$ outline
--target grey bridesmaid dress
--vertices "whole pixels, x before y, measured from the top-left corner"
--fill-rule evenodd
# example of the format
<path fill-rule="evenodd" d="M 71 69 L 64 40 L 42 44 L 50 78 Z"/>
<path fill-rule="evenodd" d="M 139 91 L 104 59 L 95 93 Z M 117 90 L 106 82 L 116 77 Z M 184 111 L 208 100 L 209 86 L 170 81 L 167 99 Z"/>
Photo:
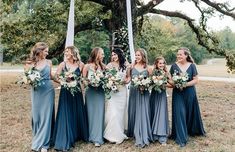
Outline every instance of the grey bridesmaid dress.
<path fill-rule="evenodd" d="M 135 145 L 141 147 L 151 144 L 149 143 L 153 140 L 151 131 L 150 118 L 150 107 L 149 100 L 150 92 L 146 90 L 141 93 L 139 89 L 131 85 L 130 88 L 129 100 L 128 113 L 128 127 L 127 136 L 136 138 L 135 139 Z M 147 77 L 148 76 L 148 72 L 145 68 L 144 70 L 140 72 L 135 68 L 133 68 L 131 72 L 131 74 L 132 78 L 136 76 L 141 74 L 146 76 Z"/>

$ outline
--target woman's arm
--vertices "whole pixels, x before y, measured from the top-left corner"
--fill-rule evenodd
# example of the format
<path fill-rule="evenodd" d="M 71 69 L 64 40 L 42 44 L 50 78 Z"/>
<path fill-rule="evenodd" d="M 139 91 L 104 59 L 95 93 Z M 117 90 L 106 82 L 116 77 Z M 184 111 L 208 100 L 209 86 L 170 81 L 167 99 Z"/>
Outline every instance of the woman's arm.
<path fill-rule="evenodd" d="M 83 71 L 84 65 L 84 64 L 85 63 L 81 62 L 80 61 L 79 66 L 80 71 Z"/>
<path fill-rule="evenodd" d="M 87 76 L 89 64 L 85 64 L 85 65 L 82 71 L 82 75 L 85 79 Z"/>
<path fill-rule="evenodd" d="M 58 65 L 60 66 L 58 66 L 53 78 L 53 81 L 57 82 L 55 83 L 60 83 L 59 78 L 59 76 L 62 72 L 63 67 L 64 69 L 65 63 L 63 62 Z"/>
<path fill-rule="evenodd" d="M 193 77 L 193 80 L 192 80 L 188 82 L 187 81 L 186 87 L 192 86 L 196 85 L 199 81 L 198 79 L 198 75 L 197 75 Z"/>
<path fill-rule="evenodd" d="M 54 79 L 54 77 L 52 71 L 52 61 L 51 60 L 47 60 L 48 63 L 50 67 L 50 77 L 53 81 Z"/>
<path fill-rule="evenodd" d="M 134 65 L 129 64 L 127 67 L 126 73 L 126 77 L 124 81 L 125 81 L 125 84 L 128 84 L 131 80 L 131 70 L 133 66 Z"/>

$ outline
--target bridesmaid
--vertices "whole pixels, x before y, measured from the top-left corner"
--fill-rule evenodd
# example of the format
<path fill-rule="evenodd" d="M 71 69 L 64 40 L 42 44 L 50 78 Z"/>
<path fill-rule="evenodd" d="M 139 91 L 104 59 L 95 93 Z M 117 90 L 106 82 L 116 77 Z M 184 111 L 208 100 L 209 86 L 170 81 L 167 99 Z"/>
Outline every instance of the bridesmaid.
<path fill-rule="evenodd" d="M 110 100 L 106 103 L 107 106 L 105 116 L 105 123 L 104 138 L 111 142 L 118 144 L 122 143 L 127 137 L 124 133 L 125 120 L 125 116 L 127 101 L 127 89 L 125 85 L 127 83 L 126 70 L 127 63 L 124 56 L 123 52 L 121 49 L 115 48 L 117 49 L 112 50 L 112 60 L 107 66 L 107 68 L 114 68 L 119 72 L 117 72 L 120 77 L 121 77 L 124 84 L 119 87 L 119 91 L 116 93 L 112 93 L 111 96 Z"/>
<path fill-rule="evenodd" d="M 58 108 L 56 120 L 54 133 L 53 136 L 54 144 L 54 148 L 57 150 L 66 151 L 73 147 L 76 141 L 80 140 L 87 141 L 88 139 L 88 127 L 87 112 L 84 103 L 82 93 L 78 91 L 74 95 L 74 97 L 70 92 L 70 91 L 65 88 L 61 87 L 59 98 Z M 74 71 L 74 72 L 77 76 L 81 76 L 81 71 L 84 65 L 80 60 L 80 57 L 79 52 L 77 48 L 73 46 L 70 46 L 66 48 L 64 52 L 65 60 L 64 62 L 60 63 L 56 72 L 56 75 L 57 79 L 60 74 L 69 70 L 70 71 Z M 56 81 L 59 82 L 59 79 Z"/>
<path fill-rule="evenodd" d="M 155 91 L 157 90 L 152 89 L 150 97 L 151 117 L 151 123 L 153 138 L 154 141 L 158 140 L 162 145 L 166 145 L 168 134 L 169 136 L 169 129 L 168 112 L 167 99 L 166 90 L 163 90 L 162 88 L 161 92 Z M 163 70 L 165 73 L 167 78 L 168 76 L 167 68 L 166 66 L 166 62 L 164 58 L 162 57 L 157 57 L 155 60 L 154 68 L 152 74 L 158 76 L 157 70 Z M 169 83 L 168 85 L 167 83 L 167 87 L 170 87 Z"/>
<path fill-rule="evenodd" d="M 95 144 L 96 147 L 102 146 L 100 145 L 104 143 L 103 139 L 104 123 L 105 102 L 105 96 L 104 91 L 101 86 L 97 87 L 94 87 L 89 85 L 87 91 L 86 89 L 85 96 L 86 106 L 88 114 L 89 132 L 89 141 Z M 89 59 L 83 70 L 83 77 L 87 78 L 91 76 L 94 72 L 99 71 L 103 72 L 105 69 L 105 65 L 103 64 L 104 52 L 102 48 L 97 47 L 92 50 L 92 51 Z"/>
<path fill-rule="evenodd" d="M 144 147 L 145 145 L 149 145 L 153 138 L 152 137 L 150 121 L 150 116 L 149 91 L 145 90 L 142 94 L 139 89 L 134 87 L 132 84 L 130 87 L 129 101 L 128 112 L 128 128 L 127 135 L 130 137 L 134 137 L 135 139 L 135 145 L 140 147 Z M 145 50 L 140 48 L 136 50 L 135 55 L 135 62 L 132 68 L 129 70 L 128 75 L 129 80 L 135 77 L 136 76 L 141 74 L 147 77 L 148 77 L 150 70 L 150 69 L 147 64 L 147 55 L 145 51 Z"/>
<path fill-rule="evenodd" d="M 35 88 L 31 88 L 32 113 L 32 130 L 33 134 L 32 145 L 31 149 L 34 151 L 38 151 L 41 150 L 42 152 L 46 152 L 52 144 L 51 141 L 54 123 L 54 97 L 55 95 L 54 88 L 51 81 L 52 76 L 51 71 L 52 64 L 51 61 L 46 59 L 46 57 L 48 54 L 48 50 L 49 48 L 47 44 L 43 42 L 39 42 L 34 45 L 34 46 L 31 51 L 31 60 L 26 62 L 27 63 L 24 68 L 26 70 L 33 67 L 39 70 L 44 82 L 44 84 Z"/>
<path fill-rule="evenodd" d="M 176 142 L 178 144 L 183 148 L 186 144 L 188 140 L 188 135 L 192 136 L 199 135 L 205 135 L 205 133 L 200 113 L 199 105 L 196 93 L 196 89 L 195 86 L 198 82 L 198 75 L 197 70 L 188 48 L 181 48 L 178 50 L 177 57 L 177 62 L 172 65 L 170 71 L 170 72 L 172 76 L 174 72 L 180 73 L 184 72 L 183 73 L 187 72 L 189 76 L 189 78 L 185 88 L 182 90 L 175 88 L 173 89 L 172 102 L 172 132 L 171 136 Z"/>

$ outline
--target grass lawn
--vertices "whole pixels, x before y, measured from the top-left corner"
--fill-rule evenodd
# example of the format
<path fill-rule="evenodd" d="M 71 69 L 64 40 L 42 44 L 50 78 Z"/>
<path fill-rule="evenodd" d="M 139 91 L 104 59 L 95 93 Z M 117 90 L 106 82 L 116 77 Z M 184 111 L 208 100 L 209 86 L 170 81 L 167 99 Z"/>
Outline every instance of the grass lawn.
<path fill-rule="evenodd" d="M 133 151 L 140 152 L 149 152 L 164 151 L 173 152 L 178 151 L 199 152 L 197 151 L 205 152 L 209 151 L 216 152 L 231 152 L 235 151 L 235 92 L 235 83 L 226 83 L 201 81 L 197 86 L 198 95 L 202 117 L 205 129 L 207 133 L 207 137 L 196 137 L 190 138 L 187 147 L 181 148 L 171 140 L 168 141 L 168 145 L 164 147 L 157 143 L 153 143 L 149 146 L 142 149 L 134 146 L 134 140 L 130 139 L 119 145 L 111 144 L 107 142 L 99 148 L 95 148 L 91 143 L 78 142 L 72 151 L 91 152 L 129 152 Z M 29 87 L 20 87 L 14 83 L 18 74 L 13 73 L 9 74 L 0 73 L 1 83 L 0 81 L 1 122 L 0 146 L 1 152 L 26 152 L 30 151 L 31 141 L 31 114 L 30 91 Z M 171 97 L 169 97 L 169 108 L 170 122 L 171 120 Z M 56 90 L 56 109 L 58 98 L 59 90 Z M 167 91 L 171 96 L 171 89 Z"/>

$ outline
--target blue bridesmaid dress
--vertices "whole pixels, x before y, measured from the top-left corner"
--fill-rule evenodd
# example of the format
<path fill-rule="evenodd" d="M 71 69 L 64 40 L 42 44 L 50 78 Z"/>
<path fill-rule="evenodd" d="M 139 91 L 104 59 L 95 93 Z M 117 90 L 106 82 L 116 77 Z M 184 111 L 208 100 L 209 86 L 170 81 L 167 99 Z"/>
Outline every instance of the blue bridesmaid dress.
<path fill-rule="evenodd" d="M 90 142 L 100 144 L 100 145 L 104 143 L 103 137 L 104 131 L 104 127 L 105 101 L 105 95 L 102 86 L 96 87 L 89 86 L 86 91 L 85 96 L 86 106 L 88 114 L 89 133 L 89 140 Z M 94 72 L 93 69 L 92 70 L 89 66 L 88 73 L 88 77 Z"/>
<path fill-rule="evenodd" d="M 150 109 L 149 98 L 150 94 L 148 90 L 144 90 L 142 94 L 141 91 L 137 88 L 131 85 L 130 88 L 129 100 L 128 111 L 128 125 L 127 136 L 130 137 L 134 137 L 135 139 L 135 145 L 141 147 L 151 144 L 149 143 L 153 140 L 151 131 L 150 116 Z M 131 75 L 133 79 L 136 76 L 141 74 L 147 77 L 148 76 L 148 72 L 145 68 L 144 70 L 140 72 L 135 68 L 134 67 L 131 71 Z"/>
<path fill-rule="evenodd" d="M 182 90 L 175 88 L 173 89 L 172 102 L 172 131 L 171 138 L 175 140 L 177 144 L 181 146 L 185 146 L 188 140 L 188 135 L 192 136 L 201 135 L 205 135 L 205 131 L 203 125 L 201 117 L 199 105 L 196 93 L 196 89 L 195 86 L 189 86 L 191 87 L 187 87 Z M 194 76 L 198 75 L 197 70 L 195 64 L 191 64 L 188 68 L 186 72 L 188 73 L 189 77 L 188 81 L 192 80 Z M 181 73 L 183 72 L 181 70 L 176 63 L 174 63 L 171 67 L 170 72 L 172 76 L 174 72 Z"/>
<path fill-rule="evenodd" d="M 32 130 L 33 134 L 32 145 L 31 149 L 35 151 L 38 151 L 43 148 L 46 149 L 50 149 L 48 148 L 52 146 L 52 138 L 54 123 L 54 99 L 55 95 L 54 88 L 50 79 L 50 67 L 47 63 L 45 66 L 40 72 L 44 82 L 44 84 L 35 88 L 32 87 L 31 91 L 32 111 Z"/>
<path fill-rule="evenodd" d="M 74 97 L 70 92 L 70 91 L 65 88 L 61 87 L 61 89 L 59 97 L 58 109 L 56 119 L 55 127 L 53 137 L 54 145 L 54 149 L 59 150 L 65 151 L 70 149 L 70 148 L 74 146 L 75 142 L 79 140 L 88 141 L 88 127 L 87 112 L 84 103 L 82 93 L 78 91 L 74 95 Z M 78 67 L 75 71 L 76 75 L 80 77 L 81 73 L 79 68 Z M 66 65 L 63 70 L 67 70 Z"/>

